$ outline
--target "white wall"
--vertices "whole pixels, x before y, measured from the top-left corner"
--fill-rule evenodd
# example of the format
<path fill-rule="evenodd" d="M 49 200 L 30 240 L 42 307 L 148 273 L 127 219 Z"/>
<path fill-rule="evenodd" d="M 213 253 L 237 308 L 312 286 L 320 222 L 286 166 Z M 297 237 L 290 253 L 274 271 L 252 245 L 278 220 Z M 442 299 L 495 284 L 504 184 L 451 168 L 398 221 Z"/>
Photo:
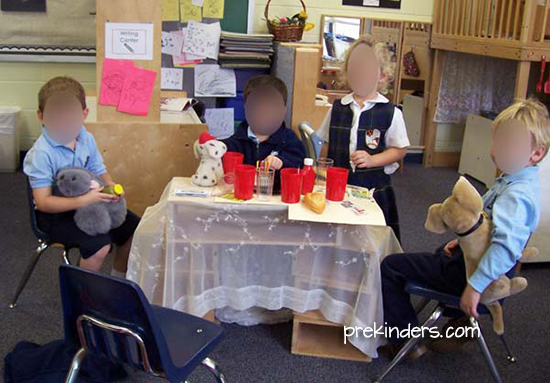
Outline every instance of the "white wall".
<path fill-rule="evenodd" d="M 390 18 L 395 19 L 428 22 L 432 20 L 434 0 L 401 0 L 401 10 L 391 9 L 381 9 L 364 7 L 342 6 L 342 0 L 304 0 L 306 4 L 309 21 L 315 24 L 316 28 L 304 34 L 304 41 L 309 42 L 318 42 L 320 38 L 321 15 L 325 14 L 338 15 L 346 15 L 366 17 Z M 300 12 L 301 6 L 299 0 L 272 0 L 269 10 L 269 17 L 288 17 Z M 253 6 L 254 15 L 252 29 L 255 32 L 263 32 L 267 30 L 264 12 L 267 0 L 249 0 L 254 1 Z"/>

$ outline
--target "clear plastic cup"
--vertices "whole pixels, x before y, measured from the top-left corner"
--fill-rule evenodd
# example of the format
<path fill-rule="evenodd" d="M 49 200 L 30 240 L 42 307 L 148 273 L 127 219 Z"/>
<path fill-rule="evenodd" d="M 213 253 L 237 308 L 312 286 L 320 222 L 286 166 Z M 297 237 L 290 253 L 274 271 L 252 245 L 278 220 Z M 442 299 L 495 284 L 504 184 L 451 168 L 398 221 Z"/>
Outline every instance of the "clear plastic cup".
<path fill-rule="evenodd" d="M 316 162 L 315 175 L 316 173 L 315 188 L 316 192 L 323 192 L 326 188 L 327 169 L 332 168 L 334 164 L 334 160 L 329 158 L 318 158 Z"/>
<path fill-rule="evenodd" d="M 256 194 L 257 200 L 262 201 L 268 201 L 273 194 L 274 181 L 275 177 L 275 169 L 263 170 L 257 169 L 256 174 Z"/>

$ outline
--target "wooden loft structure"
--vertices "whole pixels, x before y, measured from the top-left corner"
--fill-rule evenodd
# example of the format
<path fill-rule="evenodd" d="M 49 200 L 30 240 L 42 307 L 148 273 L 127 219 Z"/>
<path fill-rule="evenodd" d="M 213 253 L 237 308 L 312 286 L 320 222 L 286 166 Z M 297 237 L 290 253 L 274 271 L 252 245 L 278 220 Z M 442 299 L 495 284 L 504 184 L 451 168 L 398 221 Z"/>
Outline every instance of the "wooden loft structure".
<path fill-rule="evenodd" d="M 550 58 L 550 23 L 549 19 L 550 0 L 435 0 L 434 5 L 434 15 L 431 45 L 435 52 L 429 95 L 429 101 L 425 132 L 425 145 L 424 166 L 457 166 L 460 153 L 435 152 L 437 124 L 433 122 L 442 75 L 444 58 L 447 51 L 458 52 L 513 60 L 517 61 L 517 71 L 514 94 L 516 98 L 526 98 L 528 94 L 529 77 L 532 63 Z"/>

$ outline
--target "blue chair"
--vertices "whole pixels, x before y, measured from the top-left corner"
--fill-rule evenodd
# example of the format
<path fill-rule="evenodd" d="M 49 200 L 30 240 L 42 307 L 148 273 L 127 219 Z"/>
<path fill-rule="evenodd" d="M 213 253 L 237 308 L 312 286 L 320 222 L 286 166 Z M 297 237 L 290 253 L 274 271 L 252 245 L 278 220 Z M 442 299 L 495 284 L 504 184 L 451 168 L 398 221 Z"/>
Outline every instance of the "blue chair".
<path fill-rule="evenodd" d="M 69 265 L 60 265 L 59 274 L 64 320 L 65 338 L 67 342 L 81 347 L 74 357 L 72 364 L 66 379 L 66 383 L 76 383 L 82 360 L 88 354 L 102 355 L 117 363 L 129 366 L 135 371 L 140 370 L 175 383 L 183 382 L 200 363 L 213 373 L 218 383 L 226 383 L 225 378 L 214 361 L 207 357 L 222 338 L 223 330 L 220 326 L 203 319 L 173 310 L 150 304 L 138 285 L 130 281 L 93 272 Z"/>
<path fill-rule="evenodd" d="M 315 161 L 319 157 L 323 144 L 322 139 L 317 136 L 315 132 L 307 122 L 300 122 L 299 127 L 300 135 L 306 151 L 306 157 L 311 158 Z"/>
<path fill-rule="evenodd" d="M 432 327 L 443 314 L 446 309 L 460 309 L 460 297 L 436 291 L 413 283 L 406 284 L 405 290 L 411 295 L 415 295 L 424 298 L 416 309 L 418 315 L 427 305 L 432 300 L 438 302 L 434 310 L 423 324 L 422 327 Z M 477 340 L 495 382 L 501 383 L 502 381 L 491 354 L 483 336 L 479 322 L 473 317 L 469 317 L 470 323 L 474 330 L 474 334 L 477 335 Z M 380 382 L 422 339 L 413 337 L 407 341 L 383 372 L 374 382 Z M 515 363 L 516 359 L 512 355 L 503 335 L 499 336 L 503 343 L 507 353 L 508 362 Z M 477 312 L 481 315 L 490 315 L 490 313 L 485 305 L 480 304 Z"/>
<path fill-rule="evenodd" d="M 66 264 L 70 264 L 69 255 L 70 250 L 75 247 L 63 244 L 51 242 L 49 236 L 38 227 L 36 216 L 36 208 L 33 197 L 32 189 L 27 178 L 27 193 L 29 208 L 31 228 L 38 241 L 38 246 L 30 260 L 19 283 L 13 298 L 9 306 L 11 309 L 16 307 L 18 298 L 28 282 L 42 254 L 49 248 L 58 248 L 62 249 L 63 262 Z"/>

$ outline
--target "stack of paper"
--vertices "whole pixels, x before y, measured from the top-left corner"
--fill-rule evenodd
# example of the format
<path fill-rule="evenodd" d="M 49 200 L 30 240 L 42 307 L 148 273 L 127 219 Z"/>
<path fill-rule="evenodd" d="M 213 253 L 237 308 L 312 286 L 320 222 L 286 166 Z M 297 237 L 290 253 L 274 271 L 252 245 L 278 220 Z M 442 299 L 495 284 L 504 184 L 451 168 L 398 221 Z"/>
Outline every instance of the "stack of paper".
<path fill-rule="evenodd" d="M 132 61 L 105 58 L 103 64 L 99 102 L 100 105 L 109 106 L 116 106 L 119 112 L 142 116 L 147 116 L 151 97 L 155 84 L 157 72 L 136 67 Z"/>
<path fill-rule="evenodd" d="M 273 35 L 267 34 L 247 34 L 227 32 L 222 32 L 221 35 L 219 62 L 222 68 L 269 68 L 271 65 L 271 57 L 273 54 Z"/>

